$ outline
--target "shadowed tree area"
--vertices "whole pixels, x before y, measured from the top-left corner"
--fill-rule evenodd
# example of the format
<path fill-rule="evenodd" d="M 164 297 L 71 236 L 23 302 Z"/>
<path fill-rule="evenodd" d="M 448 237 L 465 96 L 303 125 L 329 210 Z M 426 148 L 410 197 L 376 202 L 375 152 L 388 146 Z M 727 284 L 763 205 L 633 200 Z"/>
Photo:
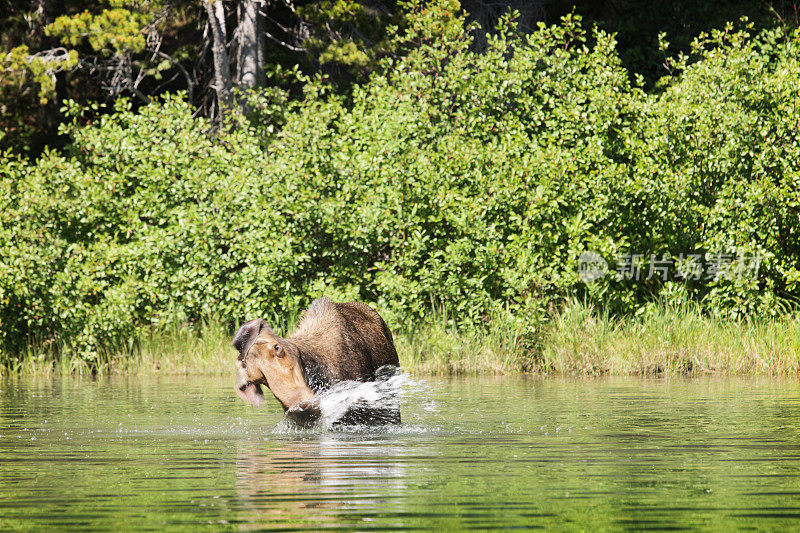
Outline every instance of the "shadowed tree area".
<path fill-rule="evenodd" d="M 700 33 L 724 27 L 725 23 L 746 17 L 758 28 L 766 28 L 780 25 L 789 28 L 797 27 L 800 17 L 800 3 L 795 0 L 761 0 L 749 1 L 705 0 L 680 0 L 665 2 L 644 2 L 633 0 L 582 1 L 578 0 L 554 0 L 549 6 L 552 13 L 557 17 L 572 9 L 583 16 L 586 23 L 595 24 L 607 32 L 615 34 L 618 44 L 617 48 L 623 65 L 631 72 L 641 74 L 650 85 L 666 74 L 664 54 L 659 51 L 658 35 L 663 32 L 675 51 L 689 52 L 691 43 Z"/>

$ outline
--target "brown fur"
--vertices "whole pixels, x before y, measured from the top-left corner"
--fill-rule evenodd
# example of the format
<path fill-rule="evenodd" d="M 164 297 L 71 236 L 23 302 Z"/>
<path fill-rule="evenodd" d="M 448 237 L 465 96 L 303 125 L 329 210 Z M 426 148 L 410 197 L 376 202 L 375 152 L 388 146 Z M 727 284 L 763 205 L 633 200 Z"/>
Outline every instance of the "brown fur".
<path fill-rule="evenodd" d="M 400 365 L 391 333 L 380 315 L 368 306 L 358 302 L 335 303 L 325 297 L 314 301 L 304 314 L 293 334 L 284 339 L 276 335 L 264 321 L 259 319 L 245 323 L 236 334 L 233 343 L 239 352 L 237 363 L 237 390 L 242 398 L 251 403 L 260 403 L 260 384 L 267 385 L 288 412 L 305 413 L 294 418 L 302 422 L 315 417 L 314 396 L 334 383 L 345 380 L 366 381 L 375 379 L 376 370 L 385 365 Z"/>
<path fill-rule="evenodd" d="M 325 297 L 314 301 L 304 315 L 294 332 L 287 340 L 297 346 L 306 364 L 313 362 L 327 370 L 332 381 L 352 380 L 363 381 L 374 379 L 375 371 L 383 365 L 399 365 L 398 356 L 394 346 L 391 333 L 379 314 L 364 304 L 356 302 L 335 303 Z"/>

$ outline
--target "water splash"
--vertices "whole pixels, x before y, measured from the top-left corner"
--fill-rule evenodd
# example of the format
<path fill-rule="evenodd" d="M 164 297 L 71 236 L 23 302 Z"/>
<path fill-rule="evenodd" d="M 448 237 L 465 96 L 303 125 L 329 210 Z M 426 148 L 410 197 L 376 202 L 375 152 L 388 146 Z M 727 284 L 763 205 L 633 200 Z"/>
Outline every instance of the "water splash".
<path fill-rule="evenodd" d="M 430 412 L 435 409 L 429 386 L 423 381 L 407 374 L 397 367 L 385 366 L 377 371 L 376 380 L 367 382 L 351 381 L 340 382 L 318 395 L 321 418 L 310 431 L 315 431 L 335 429 L 348 432 L 379 431 L 395 432 L 400 428 L 397 422 L 403 415 L 403 407 L 412 403 L 416 406 L 422 406 L 423 410 Z M 295 433 L 304 431 L 285 418 L 275 429 L 275 433 Z M 403 430 L 411 429 L 407 424 L 403 424 Z"/>

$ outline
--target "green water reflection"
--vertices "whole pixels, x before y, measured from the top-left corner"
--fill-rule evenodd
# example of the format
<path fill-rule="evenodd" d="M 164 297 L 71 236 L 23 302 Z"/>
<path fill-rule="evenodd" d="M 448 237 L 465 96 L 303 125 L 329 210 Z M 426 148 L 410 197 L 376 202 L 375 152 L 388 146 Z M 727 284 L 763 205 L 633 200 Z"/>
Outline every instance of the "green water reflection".
<path fill-rule="evenodd" d="M 670 529 L 800 529 L 800 388 L 795 380 L 741 379 L 652 380 L 626 379 L 597 380 L 497 379 L 417 380 L 408 386 L 403 412 L 404 425 L 392 431 L 292 431 L 282 422 L 277 403 L 255 412 L 234 399 L 230 380 L 211 378 L 166 378 L 162 379 L 44 380 L 9 379 L 0 382 L 0 529 L 183 529 L 190 530 L 332 528 L 363 529 L 545 527 L 571 530 Z"/>

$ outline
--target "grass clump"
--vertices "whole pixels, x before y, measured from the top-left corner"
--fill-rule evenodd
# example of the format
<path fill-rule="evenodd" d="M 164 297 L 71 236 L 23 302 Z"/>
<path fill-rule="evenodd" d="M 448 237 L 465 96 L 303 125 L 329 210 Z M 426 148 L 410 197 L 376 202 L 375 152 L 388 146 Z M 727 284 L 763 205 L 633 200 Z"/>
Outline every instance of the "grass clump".
<path fill-rule="evenodd" d="M 795 314 L 769 319 L 733 321 L 705 315 L 695 306 L 688 304 L 680 306 L 653 306 L 639 316 L 622 318 L 614 317 L 592 305 L 573 302 L 554 318 L 547 331 L 537 370 L 562 374 L 602 374 L 625 375 L 670 374 L 792 374 L 800 372 L 800 318 Z"/>
<path fill-rule="evenodd" d="M 524 348 L 526 340 L 524 331 L 508 313 L 498 313 L 491 319 L 489 329 L 457 330 L 444 314 L 439 314 L 435 320 L 415 330 L 402 332 L 394 337 L 402 367 L 412 371 L 425 374 L 444 375 L 482 373 L 502 374 L 524 370 Z"/>
<path fill-rule="evenodd" d="M 173 375 L 204 374 L 222 374 L 229 373 L 236 353 L 231 346 L 231 334 L 226 322 L 211 319 L 193 325 L 172 323 L 165 327 L 144 329 L 127 346 L 116 351 L 105 351 L 100 364 L 90 364 L 76 353 L 69 356 L 44 344 L 31 344 L 23 355 L 15 359 L 16 365 L 0 366 L 0 374 L 17 374 L 43 376 L 70 374 L 80 375 L 109 374 L 147 375 L 160 373 Z"/>

